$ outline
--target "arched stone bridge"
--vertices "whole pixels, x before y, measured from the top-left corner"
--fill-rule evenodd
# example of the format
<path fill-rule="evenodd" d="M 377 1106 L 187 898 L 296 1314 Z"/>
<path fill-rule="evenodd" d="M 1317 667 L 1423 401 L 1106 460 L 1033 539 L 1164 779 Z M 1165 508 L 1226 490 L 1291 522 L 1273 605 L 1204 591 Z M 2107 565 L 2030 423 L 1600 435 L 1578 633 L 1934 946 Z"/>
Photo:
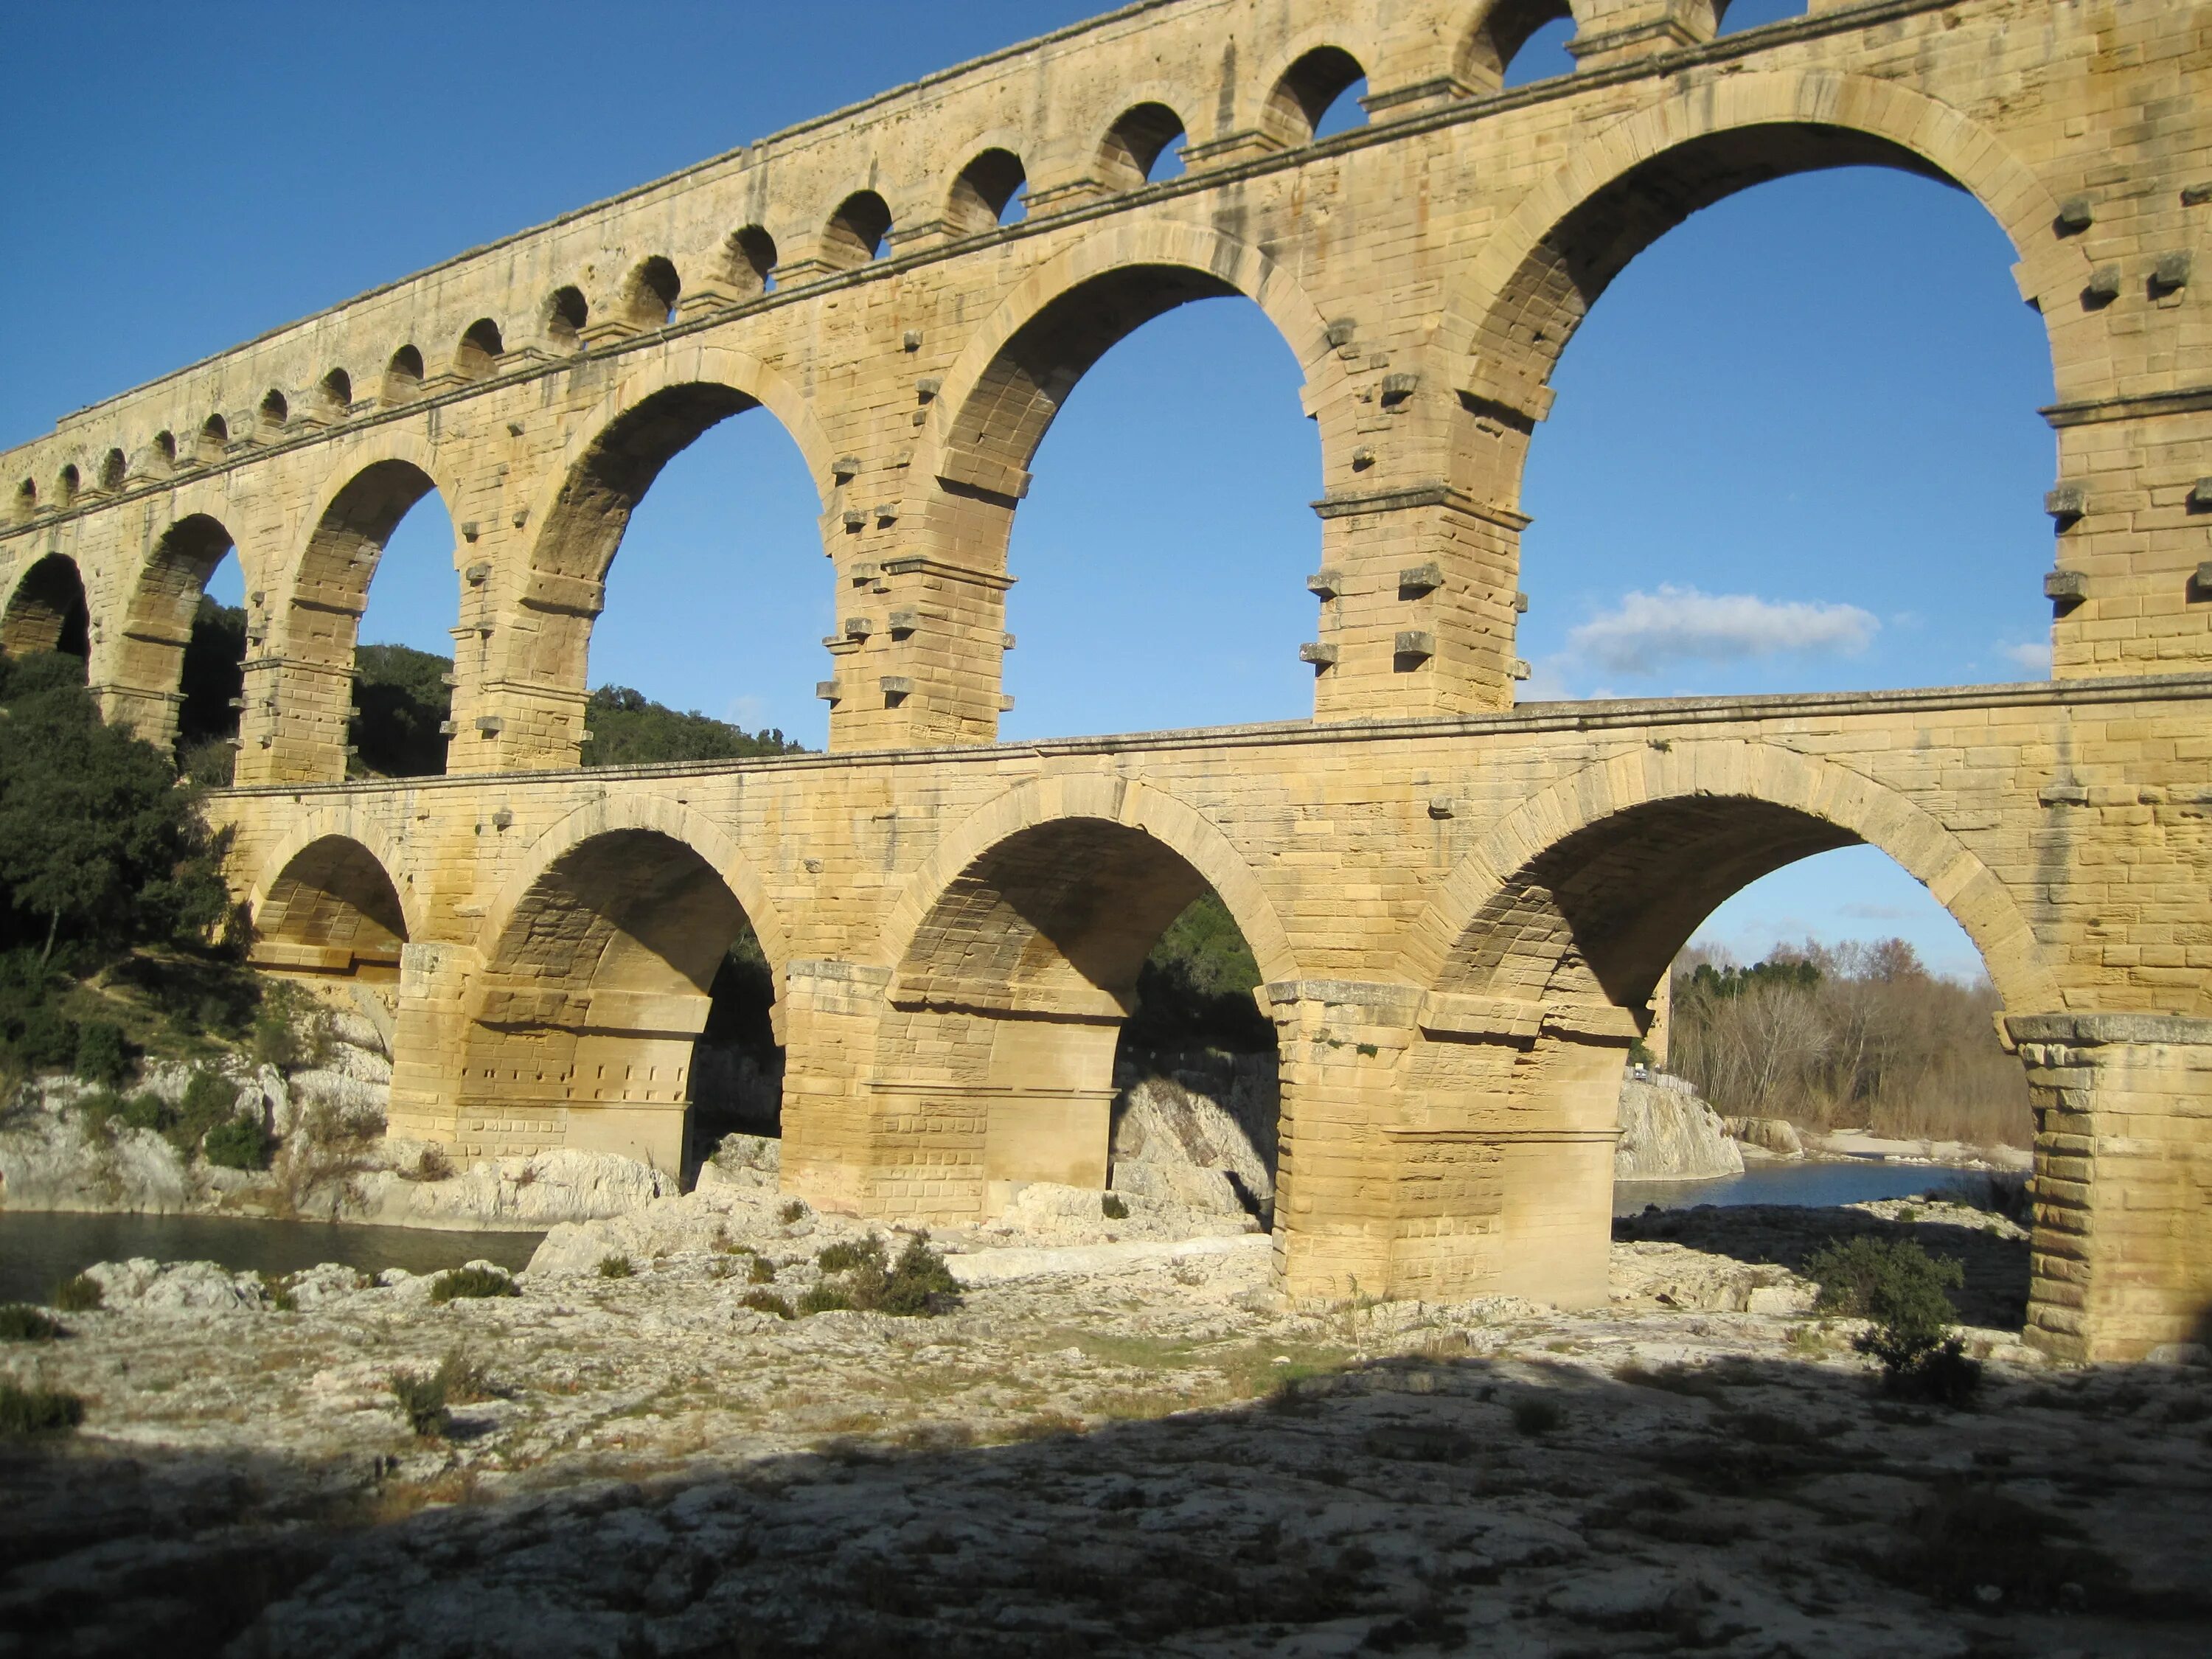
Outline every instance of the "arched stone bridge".
<path fill-rule="evenodd" d="M 1284 1066 L 1280 1258 L 1299 1293 L 1601 1295 L 1615 1085 L 1659 975 L 1704 914 L 1747 880 L 1809 852 L 1867 841 L 1923 878 L 1980 945 L 2037 1093 L 2039 1212 L 2032 1330 L 2055 1350 L 2117 1357 L 2204 1335 L 2212 1293 L 2212 356 L 2194 258 L 2212 205 L 2211 8 L 2164 0 L 1816 0 L 1806 16 L 1717 40 L 1717 0 L 1575 0 L 1574 75 L 1501 91 L 1501 66 L 1559 0 L 1152 0 L 831 115 L 358 299 L 81 412 L 7 456 L 6 646 L 47 647 L 79 628 L 103 705 L 155 738 L 173 732 L 181 654 L 202 582 L 234 547 L 251 604 L 237 789 L 218 799 L 271 964 L 397 985 L 395 1129 L 487 1151 L 564 1141 L 671 1156 L 714 963 L 744 917 L 776 969 L 790 1184 L 884 1216 L 972 1217 L 1003 1181 L 1099 1176 L 1113 1037 L 1146 948 L 1203 883 L 1221 893 L 1261 957 Z M 1588 307 L 1635 253 L 1698 207 L 1783 173 L 1866 161 L 1940 177 L 1973 194 L 2008 234 L 2055 368 L 2052 569 L 2054 682 L 1957 691 L 1513 708 L 1521 466 L 1550 404 L 1549 372 Z M 1066 391 L 1120 337 L 1185 300 L 1239 292 L 1259 302 L 1301 361 L 1325 469 L 1311 724 L 998 748 L 1007 538 L 1036 447 Z M 761 406 L 790 431 L 817 483 L 841 627 L 829 642 L 831 755 L 702 767 L 580 772 L 587 639 L 628 516 L 667 459 L 720 418 Z M 454 724 L 445 778 L 343 782 L 356 628 L 385 538 L 432 488 L 457 524 Z M 1316 142 L 1318 114 L 1363 75 L 1369 125 Z M 1178 133 L 1188 172 L 1149 177 Z"/>

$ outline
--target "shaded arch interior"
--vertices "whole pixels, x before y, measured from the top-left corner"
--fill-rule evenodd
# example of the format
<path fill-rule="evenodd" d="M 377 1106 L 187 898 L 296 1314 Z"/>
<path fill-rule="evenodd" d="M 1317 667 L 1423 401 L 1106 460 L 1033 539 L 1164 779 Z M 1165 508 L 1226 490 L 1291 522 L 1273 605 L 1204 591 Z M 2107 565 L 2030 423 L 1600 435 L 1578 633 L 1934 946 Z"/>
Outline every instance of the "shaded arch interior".
<path fill-rule="evenodd" d="M 135 690 L 164 695 L 176 694 L 181 680 L 185 654 L 205 583 L 234 543 L 229 531 L 210 514 L 193 514 L 176 522 L 163 533 L 142 571 L 132 598 L 120 662 L 119 683 Z"/>
<path fill-rule="evenodd" d="M 1365 70 L 1351 53 L 1337 46 L 1322 46 L 1304 54 L 1284 74 L 1271 92 L 1267 105 L 1267 118 L 1279 132 L 1298 143 L 1310 139 L 1325 115 L 1343 91 L 1365 77 Z"/>
<path fill-rule="evenodd" d="M 64 555 L 52 553 L 32 566 L 19 581 L 0 620 L 0 649 L 13 657 L 57 651 L 82 658 L 89 655 L 89 612 L 81 574 L 74 561 Z"/>
<path fill-rule="evenodd" d="M 379 859 L 362 844 L 345 836 L 330 835 L 314 841 L 289 860 L 257 909 L 252 959 L 257 965 L 292 971 L 351 976 L 376 983 L 398 980 L 401 948 L 408 939 L 408 929 L 398 890 Z"/>
<path fill-rule="evenodd" d="M 1540 30 L 1555 22 L 1573 21 L 1568 0 L 1497 0 L 1486 10 L 1469 38 L 1459 65 L 1459 78 L 1472 89 L 1481 92 L 1497 91 L 1504 83 L 1506 73 L 1522 48 Z"/>
<path fill-rule="evenodd" d="M 1570 834 L 1508 877 L 1476 915 L 1449 957 L 1437 988 L 1529 1001 L 1604 1002 L 1628 1010 L 1643 1022 L 1652 991 L 1701 922 L 1726 899 L 1762 877 L 1814 854 L 1863 843 L 1863 837 L 1846 827 L 1795 808 L 1750 797 L 1691 796 L 1632 805 Z"/>
<path fill-rule="evenodd" d="M 743 907 L 717 871 L 693 848 L 658 830 L 622 830 L 594 836 L 555 859 L 517 905 L 492 951 L 463 1070 L 463 1096 L 494 1113 L 559 1105 L 574 1109 L 567 1122 L 567 1145 L 623 1151 L 672 1170 L 681 1159 L 695 1044 L 708 1024 L 714 986 L 733 942 L 751 931 Z"/>

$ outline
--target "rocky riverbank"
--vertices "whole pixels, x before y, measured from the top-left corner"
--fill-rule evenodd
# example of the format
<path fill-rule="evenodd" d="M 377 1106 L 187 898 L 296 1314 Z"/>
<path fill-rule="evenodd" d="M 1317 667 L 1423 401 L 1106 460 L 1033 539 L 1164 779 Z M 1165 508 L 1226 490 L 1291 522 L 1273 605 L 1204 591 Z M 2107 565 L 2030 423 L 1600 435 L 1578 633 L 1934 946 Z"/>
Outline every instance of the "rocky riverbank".
<path fill-rule="evenodd" d="M 319 1271 L 286 1289 L 164 1295 L 191 1270 L 106 1269 L 114 1307 L 70 1317 L 66 1340 L 0 1350 L 9 1376 L 80 1392 L 88 1415 L 76 1436 L 0 1450 L 0 1625 L 18 1652 L 315 1655 L 1067 1654 L 1649 1653 L 1691 1648 L 1741 1655 L 2195 1654 L 2209 1613 L 2197 1552 L 2212 1504 L 2204 1373 L 2169 1366 L 2070 1370 L 2044 1364 L 2007 1327 L 2027 1270 L 2018 1228 L 1951 1206 L 1671 1212 L 1621 1226 L 1608 1307 L 1568 1314 L 1511 1301 L 1285 1309 L 1271 1291 L 1264 1234 L 1187 1241 L 945 1239 L 965 1305 L 933 1319 L 837 1311 L 787 1321 L 744 1304 L 763 1288 L 796 1297 L 819 1276 L 814 1255 L 857 1224 L 788 1209 L 761 1184 L 718 1180 L 568 1247 L 550 1237 L 514 1297 L 433 1303 L 425 1280 Z M 1905 1235 L 1967 1262 L 1964 1309 L 1990 1371 L 1978 1410 L 1956 1413 L 1885 1401 L 1838 1326 L 1812 1319 L 1793 1263 L 1838 1230 Z M 386 1380 L 453 1355 L 483 1374 L 443 1440 L 418 1441 L 398 1416 Z M 580 1269 L 592 1250 L 627 1243 L 630 1278 Z"/>

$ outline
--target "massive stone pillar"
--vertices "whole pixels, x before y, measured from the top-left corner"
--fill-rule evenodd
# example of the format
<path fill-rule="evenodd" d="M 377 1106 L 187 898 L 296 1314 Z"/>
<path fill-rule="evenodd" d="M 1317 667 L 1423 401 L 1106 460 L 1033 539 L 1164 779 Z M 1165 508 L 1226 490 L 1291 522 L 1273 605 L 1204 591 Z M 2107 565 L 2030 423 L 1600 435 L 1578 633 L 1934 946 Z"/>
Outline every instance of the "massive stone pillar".
<path fill-rule="evenodd" d="M 2027 1341 L 2056 1356 L 2088 1361 L 2136 1360 L 2166 1345 L 2212 1343 L 2212 1020 L 2142 1014 L 2069 1013 L 2011 1015 L 2005 1023 L 2027 1067 L 2036 1119 L 2035 1214 Z"/>
<path fill-rule="evenodd" d="M 388 1136 L 453 1145 L 459 1139 L 458 1103 L 465 1070 L 470 1020 L 465 1010 L 472 980 L 482 971 L 482 953 L 471 946 L 444 942 L 407 943 L 401 948 L 400 975 L 392 1046 L 393 1068 L 387 1120 Z"/>

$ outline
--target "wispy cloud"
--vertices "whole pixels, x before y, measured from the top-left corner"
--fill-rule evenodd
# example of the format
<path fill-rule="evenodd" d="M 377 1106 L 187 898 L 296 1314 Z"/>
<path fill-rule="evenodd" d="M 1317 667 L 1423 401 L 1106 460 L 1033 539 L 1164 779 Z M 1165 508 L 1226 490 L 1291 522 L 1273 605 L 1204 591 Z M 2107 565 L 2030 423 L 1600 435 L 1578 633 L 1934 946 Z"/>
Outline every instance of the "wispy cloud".
<path fill-rule="evenodd" d="M 1572 629 L 1568 641 L 1573 653 L 1613 672 L 1651 675 L 1676 662 L 1691 661 L 1724 663 L 1794 652 L 1852 654 L 1865 649 L 1881 626 L 1878 617 L 1856 605 L 1795 601 L 1777 602 L 1747 594 L 1708 595 L 1696 589 L 1663 585 L 1655 592 L 1631 592 L 1612 610 Z"/>
<path fill-rule="evenodd" d="M 2021 669 L 2039 675 L 2048 675 L 2053 666 L 2051 644 L 2045 641 L 2002 645 L 1998 647 L 1998 654 L 2008 662 Z"/>

